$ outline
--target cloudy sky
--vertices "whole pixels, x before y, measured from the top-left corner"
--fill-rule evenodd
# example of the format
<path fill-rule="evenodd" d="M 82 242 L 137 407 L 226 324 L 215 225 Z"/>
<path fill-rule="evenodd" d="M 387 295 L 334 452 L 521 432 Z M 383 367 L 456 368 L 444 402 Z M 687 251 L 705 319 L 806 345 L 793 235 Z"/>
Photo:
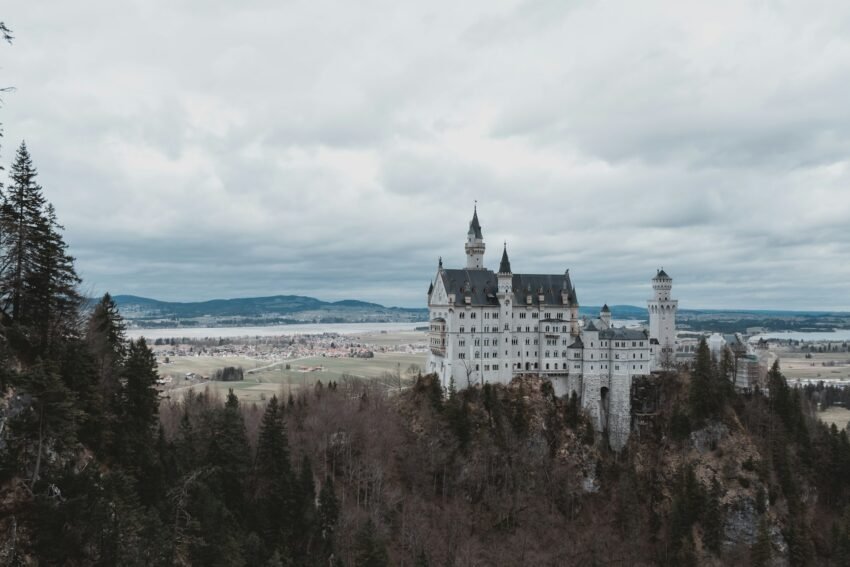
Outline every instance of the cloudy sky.
<path fill-rule="evenodd" d="M 463 243 L 476 199 L 492 269 L 506 240 L 514 271 L 558 273 L 569 267 L 582 304 L 641 303 L 649 296 L 649 278 L 663 265 L 684 308 L 850 309 L 850 2 L 838 1 L 473 1 L 459 2 L 220 0 L 53 1 L 9 0 L 0 9 L 0 17 L 15 33 L 14 45 L 0 45 L 0 85 L 17 87 L 2 98 L 2 160 L 7 166 L 17 144 L 26 138 L 47 196 L 55 205 L 87 289 L 178 300 L 299 293 L 326 299 L 356 298 L 394 305 L 421 306 L 440 254 L 448 267 L 465 264 Z"/>

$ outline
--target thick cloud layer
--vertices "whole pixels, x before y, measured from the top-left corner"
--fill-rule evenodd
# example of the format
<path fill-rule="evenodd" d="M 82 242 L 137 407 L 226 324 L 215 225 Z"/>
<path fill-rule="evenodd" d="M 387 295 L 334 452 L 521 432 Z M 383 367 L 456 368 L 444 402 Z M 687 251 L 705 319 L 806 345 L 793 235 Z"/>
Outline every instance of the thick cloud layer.
<path fill-rule="evenodd" d="M 648 280 L 661 265 L 672 275 L 683 307 L 850 309 L 850 4 L 843 2 L 620 2 L 506 1 L 466 2 L 184 1 L 82 2 L 11 0 L 0 15 L 16 34 L 15 44 L 0 48 L 0 85 L 15 85 L 0 109 L 5 164 L 19 140 L 26 139 L 90 292 L 130 293 L 175 300 L 295 293 L 329 299 L 356 298 L 406 306 L 420 306 L 440 255 L 447 265 L 463 265 L 463 243 L 475 198 L 489 249 L 487 264 L 495 268 L 505 239 L 515 271 L 571 273 L 582 303 L 641 303 L 649 294 Z"/>

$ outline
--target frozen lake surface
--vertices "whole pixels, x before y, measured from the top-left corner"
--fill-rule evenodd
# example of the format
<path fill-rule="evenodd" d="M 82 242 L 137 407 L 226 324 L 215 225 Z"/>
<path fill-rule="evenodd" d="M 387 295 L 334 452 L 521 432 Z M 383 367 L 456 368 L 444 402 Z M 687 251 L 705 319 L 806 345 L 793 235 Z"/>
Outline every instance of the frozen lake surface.
<path fill-rule="evenodd" d="M 844 329 L 838 329 L 831 332 L 799 332 L 795 331 L 763 333 L 754 336 L 749 339 L 750 342 L 757 342 L 760 338 L 769 339 L 773 339 L 794 340 L 810 342 L 817 341 L 841 341 L 850 340 L 850 330 Z"/>

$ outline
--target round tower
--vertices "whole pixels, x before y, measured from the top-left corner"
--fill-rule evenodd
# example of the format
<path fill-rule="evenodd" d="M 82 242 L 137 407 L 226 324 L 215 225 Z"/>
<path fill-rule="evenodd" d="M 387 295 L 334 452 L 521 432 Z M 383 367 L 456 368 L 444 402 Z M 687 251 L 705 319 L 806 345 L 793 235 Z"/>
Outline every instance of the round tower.
<path fill-rule="evenodd" d="M 667 366 L 666 361 L 672 361 L 675 355 L 676 333 L 676 315 L 679 301 L 671 299 L 672 279 L 663 269 L 658 270 L 656 275 L 652 280 L 652 285 L 654 292 L 654 297 L 648 301 L 650 339 L 657 341 L 656 366 Z"/>
<path fill-rule="evenodd" d="M 469 226 L 465 248 L 467 259 L 467 269 L 484 269 L 484 259 L 485 245 L 479 221 L 477 215 L 477 203 L 474 208 L 474 214 Z"/>

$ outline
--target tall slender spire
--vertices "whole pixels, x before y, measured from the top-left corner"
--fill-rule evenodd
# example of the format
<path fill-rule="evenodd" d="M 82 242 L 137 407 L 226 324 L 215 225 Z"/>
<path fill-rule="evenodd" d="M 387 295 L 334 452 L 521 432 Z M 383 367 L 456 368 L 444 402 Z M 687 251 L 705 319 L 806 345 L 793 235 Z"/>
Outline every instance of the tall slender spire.
<path fill-rule="evenodd" d="M 499 269 L 499 273 L 507 274 L 511 273 L 511 268 L 508 256 L 506 249 L 506 243 L 505 243 Z"/>
<path fill-rule="evenodd" d="M 477 214 L 477 200 L 474 206 L 474 212 L 473 217 L 470 224 L 469 234 L 473 234 L 475 238 L 479 239 L 483 239 L 481 228 Z"/>

